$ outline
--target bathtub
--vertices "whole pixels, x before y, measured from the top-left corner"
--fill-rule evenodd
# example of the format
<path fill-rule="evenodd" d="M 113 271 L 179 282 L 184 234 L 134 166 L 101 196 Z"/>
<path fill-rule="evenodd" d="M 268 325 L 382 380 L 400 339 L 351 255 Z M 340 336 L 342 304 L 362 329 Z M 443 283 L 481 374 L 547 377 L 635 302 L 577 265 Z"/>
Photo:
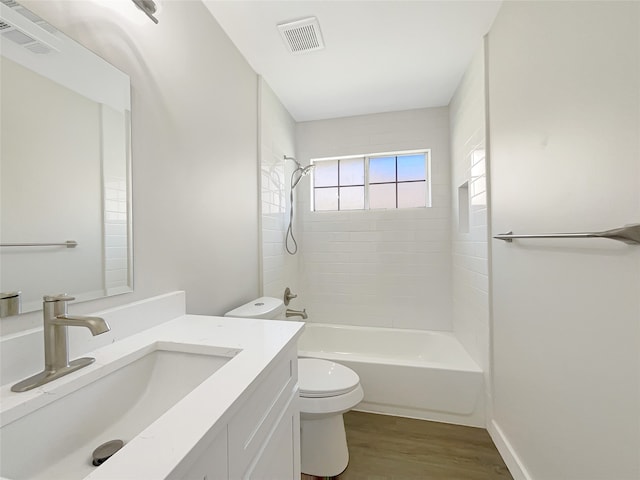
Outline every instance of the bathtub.
<path fill-rule="evenodd" d="M 308 322 L 298 344 L 299 356 L 328 359 L 350 367 L 358 374 L 365 393 L 364 399 L 355 410 L 395 415 L 474 426 L 484 426 L 484 386 L 483 373 L 453 334 L 445 332 L 350 326 Z"/>

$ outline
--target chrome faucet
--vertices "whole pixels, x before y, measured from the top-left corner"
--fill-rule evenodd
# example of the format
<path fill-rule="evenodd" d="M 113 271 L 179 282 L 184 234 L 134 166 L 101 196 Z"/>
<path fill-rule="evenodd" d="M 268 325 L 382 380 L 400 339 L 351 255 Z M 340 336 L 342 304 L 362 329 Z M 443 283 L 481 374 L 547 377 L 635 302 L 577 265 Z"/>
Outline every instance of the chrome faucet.
<path fill-rule="evenodd" d="M 45 365 L 43 371 L 12 386 L 11 390 L 15 392 L 23 392 L 38 387 L 93 363 L 96 359 L 88 357 L 79 358 L 70 362 L 68 355 L 68 341 L 67 326 L 80 326 L 88 328 L 94 336 L 109 331 L 110 327 L 105 320 L 99 317 L 68 315 L 67 310 L 67 302 L 76 299 L 65 294 L 43 297 L 44 337 L 44 357 Z"/>
<path fill-rule="evenodd" d="M 303 319 L 307 319 L 308 317 L 307 313 L 306 312 L 306 308 L 301 311 L 296 310 L 292 309 L 286 309 L 285 313 L 287 318 L 295 316 L 299 316 Z"/>

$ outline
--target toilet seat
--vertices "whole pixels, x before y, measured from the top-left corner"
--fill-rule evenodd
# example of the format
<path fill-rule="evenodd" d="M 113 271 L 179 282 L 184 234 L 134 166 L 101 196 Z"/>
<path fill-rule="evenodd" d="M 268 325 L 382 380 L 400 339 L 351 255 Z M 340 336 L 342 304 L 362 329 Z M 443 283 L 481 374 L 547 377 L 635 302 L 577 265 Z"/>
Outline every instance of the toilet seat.
<path fill-rule="evenodd" d="M 304 398 L 321 398 L 334 397 L 346 394 L 356 389 L 359 385 L 360 378 L 354 371 L 349 368 L 331 361 L 313 358 L 300 358 L 298 362 L 300 396 Z"/>
<path fill-rule="evenodd" d="M 318 415 L 334 415 L 344 413 L 352 409 L 364 399 L 364 392 L 362 387 L 359 383 L 355 389 L 345 394 L 331 397 L 307 397 L 299 396 L 299 402 L 301 418 L 311 418 Z"/>

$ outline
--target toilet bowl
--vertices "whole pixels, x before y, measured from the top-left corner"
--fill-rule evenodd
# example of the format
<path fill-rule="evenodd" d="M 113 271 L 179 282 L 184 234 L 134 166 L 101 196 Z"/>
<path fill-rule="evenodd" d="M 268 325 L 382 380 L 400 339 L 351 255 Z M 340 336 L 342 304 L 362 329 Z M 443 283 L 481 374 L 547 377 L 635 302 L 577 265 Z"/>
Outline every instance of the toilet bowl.
<path fill-rule="evenodd" d="M 298 358 L 298 374 L 300 395 L 299 399 L 301 432 L 301 469 L 304 474 L 322 477 L 331 477 L 339 475 L 346 469 L 349 457 L 343 418 L 343 414 L 357 405 L 365 397 L 357 374 L 349 368 L 331 361 L 313 358 Z M 259 318 L 268 319 L 282 319 L 285 309 L 283 301 L 272 297 L 261 297 L 226 313 L 227 317 Z"/>
<path fill-rule="evenodd" d="M 349 368 L 331 361 L 312 358 L 299 358 L 298 363 L 301 421 L 301 465 L 303 473 L 321 477 L 337 476 L 346 469 L 349 457 L 343 418 L 343 414 L 357 405 L 363 399 L 364 394 L 357 374 Z"/>

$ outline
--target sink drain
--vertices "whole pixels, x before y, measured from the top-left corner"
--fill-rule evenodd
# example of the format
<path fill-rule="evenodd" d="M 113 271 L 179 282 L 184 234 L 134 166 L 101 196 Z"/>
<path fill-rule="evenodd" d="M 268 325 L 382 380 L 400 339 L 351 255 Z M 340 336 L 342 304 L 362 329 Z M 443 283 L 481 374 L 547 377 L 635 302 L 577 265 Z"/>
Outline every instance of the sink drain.
<path fill-rule="evenodd" d="M 105 462 L 109 458 L 113 455 L 120 449 L 124 446 L 124 442 L 121 440 L 112 440 L 107 442 L 106 442 L 99 446 L 93 451 L 92 458 L 92 463 L 94 466 L 98 466 Z"/>

